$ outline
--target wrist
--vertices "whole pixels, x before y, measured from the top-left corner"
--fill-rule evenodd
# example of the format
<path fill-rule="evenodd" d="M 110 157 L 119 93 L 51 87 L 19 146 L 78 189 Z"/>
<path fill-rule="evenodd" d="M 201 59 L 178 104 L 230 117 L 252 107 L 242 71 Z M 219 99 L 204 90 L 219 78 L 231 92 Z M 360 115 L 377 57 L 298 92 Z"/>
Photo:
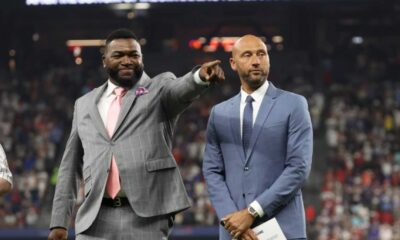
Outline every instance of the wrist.
<path fill-rule="evenodd" d="M 257 211 L 251 206 L 250 205 L 247 209 L 247 212 L 254 218 L 252 219 L 257 219 L 255 218 L 259 217 L 259 215 Z"/>

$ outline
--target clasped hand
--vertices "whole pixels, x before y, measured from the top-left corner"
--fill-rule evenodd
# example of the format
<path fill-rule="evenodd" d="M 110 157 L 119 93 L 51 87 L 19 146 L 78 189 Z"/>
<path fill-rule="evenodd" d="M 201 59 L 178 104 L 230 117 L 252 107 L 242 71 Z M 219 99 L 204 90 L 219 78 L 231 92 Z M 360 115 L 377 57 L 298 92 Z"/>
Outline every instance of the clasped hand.
<path fill-rule="evenodd" d="M 234 239 L 249 240 L 257 240 L 257 238 L 254 232 L 250 227 L 253 223 L 254 221 L 254 217 L 249 213 L 247 209 L 242 209 L 244 210 L 239 211 L 229 214 L 222 219 L 225 228 L 230 234 Z"/>

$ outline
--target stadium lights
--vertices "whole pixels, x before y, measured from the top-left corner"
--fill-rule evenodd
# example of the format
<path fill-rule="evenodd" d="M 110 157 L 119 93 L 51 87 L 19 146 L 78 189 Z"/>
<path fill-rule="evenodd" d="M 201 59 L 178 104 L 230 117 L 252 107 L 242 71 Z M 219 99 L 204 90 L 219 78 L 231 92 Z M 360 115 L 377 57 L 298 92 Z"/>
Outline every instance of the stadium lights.
<path fill-rule="evenodd" d="M 67 40 L 66 43 L 67 47 L 71 48 L 80 47 L 100 47 L 105 46 L 105 39 L 75 39 L 73 40 Z M 146 45 L 147 41 L 145 38 L 141 38 L 139 41 L 140 45 Z"/>
<path fill-rule="evenodd" d="M 81 57 L 77 57 L 76 59 L 75 57 L 75 63 L 76 65 L 80 65 L 84 62 L 83 61 Z"/>
<path fill-rule="evenodd" d="M 96 4 L 104 4 L 123 3 L 135 3 L 138 1 L 136 0 L 26 0 L 26 5 L 76 5 L 89 4 L 87 5 Z"/>
<path fill-rule="evenodd" d="M 359 45 L 363 43 L 364 41 L 364 39 L 360 36 L 354 36 L 352 39 L 352 43 L 356 45 Z"/>
<path fill-rule="evenodd" d="M 9 51 L 9 55 L 10 57 L 14 57 L 16 54 L 16 50 L 14 49 L 10 49 Z"/>
<path fill-rule="evenodd" d="M 194 39 L 190 40 L 188 44 L 190 48 L 198 50 L 201 50 L 205 52 L 213 52 L 217 51 L 218 47 L 222 47 L 225 52 L 231 52 L 234 44 L 239 38 L 240 37 L 230 36 L 226 36 L 222 37 L 211 37 L 207 45 L 207 39 L 203 37 L 199 37 L 198 39 Z"/>
<path fill-rule="evenodd" d="M 146 10 L 150 8 L 150 3 L 137 3 L 134 5 L 134 9 L 139 10 Z"/>
<path fill-rule="evenodd" d="M 146 10 L 150 8 L 151 6 L 151 4 L 149 3 L 117 3 L 119 4 L 114 4 L 112 5 L 112 9 L 117 10 L 134 10 L 132 9 L 139 10 Z"/>
<path fill-rule="evenodd" d="M 34 33 L 32 36 L 32 40 L 35 42 L 39 41 L 40 37 L 39 33 Z"/>
<path fill-rule="evenodd" d="M 142 38 L 139 40 L 139 44 L 142 46 L 146 45 L 147 41 L 147 39 L 146 38 Z"/>
<path fill-rule="evenodd" d="M 148 4 L 153 3 L 182 3 L 205 2 L 252 2 L 250 1 L 256 2 L 271 1 L 273 2 L 278 0 L 25 0 L 26 5 L 34 5 L 32 6 L 41 5 L 77 5 L 108 4 L 131 4 L 129 3 L 135 4 L 139 4 L 144 3 Z"/>
<path fill-rule="evenodd" d="M 135 18 L 136 15 L 135 12 L 131 11 L 132 12 L 127 13 L 127 19 L 131 19 Z"/>
<path fill-rule="evenodd" d="M 276 35 L 272 37 L 272 42 L 277 44 L 282 43 L 284 39 L 283 36 L 277 35 Z"/>
<path fill-rule="evenodd" d="M 77 40 L 67 40 L 66 45 L 69 47 L 93 47 L 104 46 L 105 44 L 105 40 L 101 39 L 79 39 Z"/>
<path fill-rule="evenodd" d="M 129 3 L 117 3 L 119 4 L 114 4 L 112 5 L 112 9 L 117 10 L 129 10 L 133 9 L 134 5 L 135 4 Z"/>

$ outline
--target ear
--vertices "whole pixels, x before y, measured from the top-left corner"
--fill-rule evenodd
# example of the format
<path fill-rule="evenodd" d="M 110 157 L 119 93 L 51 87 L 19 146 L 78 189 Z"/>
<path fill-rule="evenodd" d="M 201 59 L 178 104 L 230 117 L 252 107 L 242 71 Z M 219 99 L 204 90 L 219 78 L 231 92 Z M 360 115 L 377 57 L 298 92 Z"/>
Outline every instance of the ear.
<path fill-rule="evenodd" d="M 235 61 L 232 57 L 228 60 L 230 60 L 230 65 L 232 70 L 235 71 L 237 70 L 236 63 Z"/>
<path fill-rule="evenodd" d="M 107 67 L 106 66 L 105 59 L 105 55 L 102 55 L 102 58 L 103 68 Z"/>

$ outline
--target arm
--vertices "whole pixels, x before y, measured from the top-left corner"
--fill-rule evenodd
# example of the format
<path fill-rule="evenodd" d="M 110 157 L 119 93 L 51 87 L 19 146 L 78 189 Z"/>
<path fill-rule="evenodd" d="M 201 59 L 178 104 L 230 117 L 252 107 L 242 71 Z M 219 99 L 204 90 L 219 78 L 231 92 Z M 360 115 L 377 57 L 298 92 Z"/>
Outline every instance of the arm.
<path fill-rule="evenodd" d="M 264 211 L 268 216 L 272 216 L 276 214 L 282 206 L 286 205 L 290 201 L 291 201 L 300 188 L 302 187 L 310 172 L 312 159 L 313 141 L 313 132 L 307 102 L 305 98 L 301 96 L 300 100 L 293 101 L 293 109 L 289 121 L 287 147 L 285 167 L 282 173 L 269 189 L 265 190 L 262 194 L 257 197 L 256 200 L 261 206 Z"/>
<path fill-rule="evenodd" d="M 203 163 L 203 172 L 207 185 L 209 196 L 214 208 L 216 211 L 219 219 L 221 219 L 230 213 L 235 212 L 238 210 L 235 204 L 232 199 L 228 188 L 225 181 L 225 171 L 222 153 L 220 147 L 218 138 L 215 127 L 215 108 L 213 108 L 210 115 L 207 130 L 205 151 Z"/>
<path fill-rule="evenodd" d="M 12 174 L 8 166 L 6 156 L 3 149 L 0 144 L 0 196 L 1 196 L 11 191 L 12 187 Z"/>
<path fill-rule="evenodd" d="M 66 230 L 68 227 L 68 221 L 73 211 L 75 204 L 80 181 L 82 178 L 82 162 L 83 150 L 77 129 L 77 103 L 75 103 L 75 107 L 71 131 L 64 153 L 59 170 L 58 180 L 54 197 L 50 227 L 51 231 L 48 239 L 63 239 L 64 235 L 62 234 L 58 235 L 62 228 L 66 239 Z"/>
<path fill-rule="evenodd" d="M 219 67 L 220 61 L 218 60 L 214 60 L 216 61 L 204 63 L 200 68 L 196 68 L 182 77 L 176 79 L 172 74 L 167 80 L 164 88 L 163 95 L 162 99 L 164 108 L 170 117 L 174 117 L 180 113 L 194 101 L 202 93 L 207 89 L 210 83 L 223 81 L 225 79 L 223 70 Z"/>

